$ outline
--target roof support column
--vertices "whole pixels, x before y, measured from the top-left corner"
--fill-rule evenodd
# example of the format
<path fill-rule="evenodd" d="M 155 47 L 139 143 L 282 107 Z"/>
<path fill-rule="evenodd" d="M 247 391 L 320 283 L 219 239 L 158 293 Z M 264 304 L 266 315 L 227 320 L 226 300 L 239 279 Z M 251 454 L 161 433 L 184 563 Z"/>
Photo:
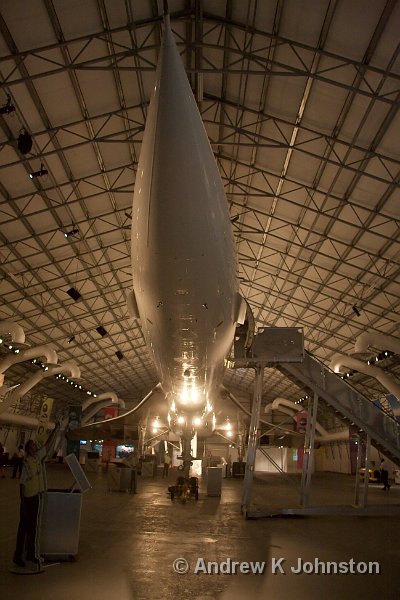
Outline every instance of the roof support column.
<path fill-rule="evenodd" d="M 264 366 L 258 363 L 255 367 L 255 372 L 254 391 L 253 402 L 249 434 L 247 456 L 243 490 L 241 507 L 242 513 L 246 512 L 250 505 L 251 500 L 257 444 L 258 443 L 257 434 L 260 418 L 262 392 L 264 372 Z"/>
<path fill-rule="evenodd" d="M 313 463 L 314 465 L 314 451 L 315 433 L 318 403 L 318 394 L 315 390 L 312 404 L 310 401 L 308 408 L 307 425 L 304 446 L 304 455 L 301 481 L 300 496 L 300 505 L 303 507 L 309 507 L 309 494 L 311 482 Z"/>

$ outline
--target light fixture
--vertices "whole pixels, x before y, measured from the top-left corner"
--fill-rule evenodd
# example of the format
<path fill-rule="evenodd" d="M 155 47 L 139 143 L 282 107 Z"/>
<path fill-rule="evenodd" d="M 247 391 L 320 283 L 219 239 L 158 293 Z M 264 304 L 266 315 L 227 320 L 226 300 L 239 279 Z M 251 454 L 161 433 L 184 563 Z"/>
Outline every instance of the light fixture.
<path fill-rule="evenodd" d="M 359 310 L 356 305 L 353 305 L 352 309 L 354 313 L 355 313 L 358 318 L 359 316 L 360 318 L 361 314 Z"/>
<path fill-rule="evenodd" d="M 68 344 L 71 344 L 75 339 L 75 335 L 72 335 L 68 340 Z"/>
<path fill-rule="evenodd" d="M 97 327 L 96 330 L 101 336 L 102 337 L 106 336 L 107 334 L 107 333 L 106 329 L 102 326 L 101 325 Z"/>
<path fill-rule="evenodd" d="M 185 419 L 184 416 L 180 415 L 177 419 L 177 423 L 179 424 L 183 424 L 185 423 Z"/>
<path fill-rule="evenodd" d="M 14 105 L 12 104 L 10 95 L 7 95 L 7 100 L 5 104 L 1 107 L 0 108 L 0 114 L 9 114 L 15 111 L 16 109 Z"/>
<path fill-rule="evenodd" d="M 64 232 L 64 237 L 68 238 L 69 237 L 76 235 L 79 233 L 79 228 L 74 227 L 74 228 L 68 231 Z"/>
<path fill-rule="evenodd" d="M 41 166 L 39 170 L 34 172 L 32 172 L 28 175 L 32 179 L 44 176 L 48 174 L 48 170 L 44 168 L 43 164 L 41 164 Z"/>
<path fill-rule="evenodd" d="M 116 357 L 117 355 L 118 360 L 122 360 L 124 357 L 123 353 L 119 350 L 115 352 Z"/>

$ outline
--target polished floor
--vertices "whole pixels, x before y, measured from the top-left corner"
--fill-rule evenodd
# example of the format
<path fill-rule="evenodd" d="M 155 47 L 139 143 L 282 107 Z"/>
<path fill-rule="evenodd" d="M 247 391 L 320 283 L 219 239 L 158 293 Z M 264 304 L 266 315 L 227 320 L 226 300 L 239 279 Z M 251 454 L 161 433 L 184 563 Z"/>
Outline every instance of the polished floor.
<path fill-rule="evenodd" d="M 139 478 L 137 495 L 109 491 L 105 471 L 87 473 L 93 487 L 83 497 L 79 552 L 74 561 L 60 561 L 46 564 L 44 573 L 33 575 L 14 575 L 10 571 L 18 520 L 18 483 L 8 476 L 0 481 L 0 600 L 69 600 L 73 598 L 85 598 L 89 600 L 177 600 L 197 600 L 320 599 L 329 600 L 357 598 L 394 600 L 400 598 L 400 513 L 375 516 L 323 516 L 246 520 L 240 515 L 241 480 L 224 479 L 221 498 L 207 497 L 205 484 L 201 481 L 199 501 L 191 500 L 184 504 L 168 498 L 165 479 Z M 313 480 L 311 501 L 333 504 L 352 503 L 354 482 L 348 475 L 316 475 Z M 292 477 L 289 483 L 279 476 L 265 475 L 256 484 L 256 502 L 262 504 L 291 506 L 296 500 L 298 478 Z M 371 574 L 324 574 L 321 564 L 345 562 L 349 566 L 352 558 L 355 564 L 379 563 L 379 574 L 373 565 Z M 383 492 L 379 485 L 370 485 L 370 502 L 387 506 L 388 512 L 400 504 L 400 486 L 392 486 L 390 492 Z M 210 566 L 211 573 L 205 573 L 207 561 L 217 563 L 220 570 L 234 570 L 227 558 L 240 563 L 265 562 L 264 573 L 215 573 L 216 566 Z M 68 487 L 73 479 L 65 465 L 48 465 L 49 487 Z M 189 573 L 174 573 L 174 561 L 180 558 L 187 560 Z M 305 563 L 305 568 L 320 571 L 296 574 L 299 559 Z M 176 568 L 186 570 L 186 563 L 178 561 Z M 171 471 L 168 482 L 173 483 L 175 476 Z"/>

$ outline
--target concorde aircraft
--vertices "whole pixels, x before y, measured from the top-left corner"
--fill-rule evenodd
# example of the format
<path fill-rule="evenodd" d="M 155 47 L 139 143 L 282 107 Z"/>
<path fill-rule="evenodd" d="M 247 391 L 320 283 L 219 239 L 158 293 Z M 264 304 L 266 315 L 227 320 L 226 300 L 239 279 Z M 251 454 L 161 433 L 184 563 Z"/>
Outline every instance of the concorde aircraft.
<path fill-rule="evenodd" d="M 184 475 L 188 476 L 191 458 L 190 441 L 197 429 L 207 427 L 212 429 L 213 415 L 224 373 L 226 358 L 232 346 L 236 324 L 243 321 L 244 302 L 239 293 L 235 247 L 227 203 L 217 165 L 170 27 L 169 15 L 165 15 L 163 40 L 156 73 L 156 80 L 150 103 L 136 176 L 132 216 L 132 248 L 133 290 L 127 299 L 131 317 L 139 319 L 144 337 L 160 381 L 160 386 L 168 405 L 169 428 L 181 436 Z M 140 407 L 137 407 L 117 419 L 123 418 Z"/>

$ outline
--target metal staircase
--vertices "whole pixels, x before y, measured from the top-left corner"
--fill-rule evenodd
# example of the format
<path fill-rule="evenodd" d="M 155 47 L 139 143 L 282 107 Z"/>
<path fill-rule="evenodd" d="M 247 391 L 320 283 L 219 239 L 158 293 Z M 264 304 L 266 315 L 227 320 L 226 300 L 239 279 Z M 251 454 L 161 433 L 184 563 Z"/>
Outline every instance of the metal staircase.
<path fill-rule="evenodd" d="M 330 370 L 309 353 L 305 351 L 303 363 L 279 363 L 274 366 L 283 374 L 302 387 L 306 386 L 313 391 L 351 424 L 355 424 L 369 436 L 373 445 L 395 463 L 400 466 L 400 426 L 392 415 L 368 399 Z"/>

